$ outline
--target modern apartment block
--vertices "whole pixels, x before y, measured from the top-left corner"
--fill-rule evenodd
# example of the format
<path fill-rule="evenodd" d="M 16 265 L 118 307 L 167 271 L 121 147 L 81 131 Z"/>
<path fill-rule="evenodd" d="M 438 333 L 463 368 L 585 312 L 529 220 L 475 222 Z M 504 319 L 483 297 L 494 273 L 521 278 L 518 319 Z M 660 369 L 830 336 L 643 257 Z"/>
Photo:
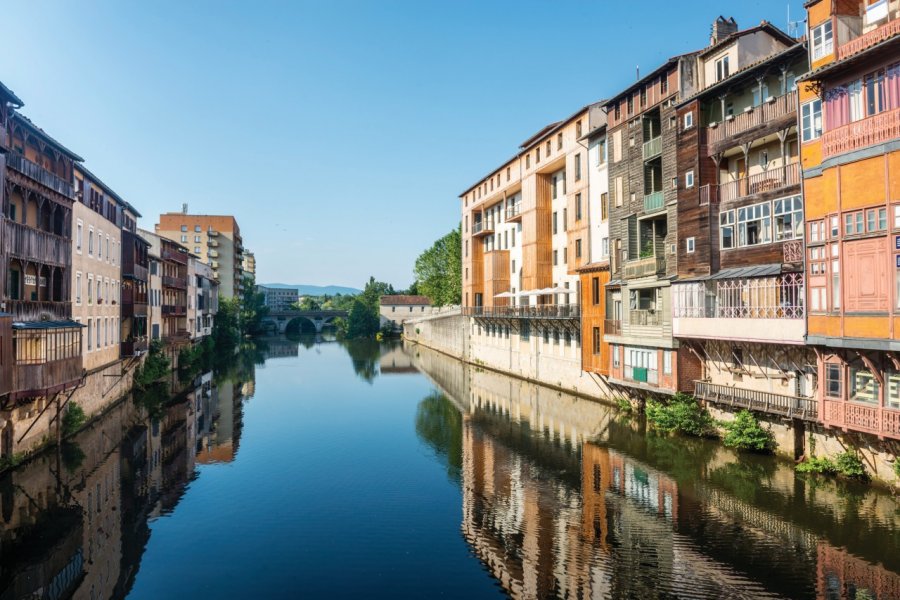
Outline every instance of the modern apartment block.
<path fill-rule="evenodd" d="M 810 73 L 801 78 L 799 115 L 805 220 L 807 229 L 806 250 L 807 303 L 809 308 L 807 341 L 816 351 L 819 383 L 817 396 L 822 423 L 831 427 L 900 440 L 900 192 L 900 1 L 866 0 L 835 2 L 812 0 L 806 3 L 808 12 Z"/>
<path fill-rule="evenodd" d="M 696 55 L 692 93 L 683 96 L 677 106 L 676 127 L 678 178 L 673 183 L 677 199 L 677 279 L 672 282 L 673 332 L 681 347 L 700 360 L 701 371 L 696 382 L 685 382 L 695 396 L 710 402 L 755 409 L 811 421 L 818 417 L 814 398 L 816 381 L 815 354 L 804 345 L 805 311 L 803 261 L 803 208 L 800 183 L 796 79 L 808 70 L 806 46 L 767 22 L 739 31 L 734 21 L 718 18 L 708 47 Z"/>
<path fill-rule="evenodd" d="M 243 243 L 238 224 L 234 216 L 200 215 L 188 214 L 186 204 L 181 212 L 163 214 L 155 228 L 157 234 L 180 244 L 190 252 L 212 267 L 214 278 L 219 281 L 221 294 L 227 298 L 241 295 L 243 283 L 244 259 Z"/>
<path fill-rule="evenodd" d="M 256 274 L 256 262 L 254 253 L 249 251 L 245 250 L 243 256 L 243 262 L 242 266 L 243 272 L 243 277 L 255 280 Z"/>
<path fill-rule="evenodd" d="M 697 357 L 679 345 L 672 335 L 671 282 L 678 274 L 677 236 L 679 179 L 676 146 L 679 129 L 698 126 L 694 120 L 679 121 L 676 106 L 680 98 L 692 93 L 696 84 L 696 52 L 673 57 L 606 101 L 609 198 L 610 260 L 611 281 L 607 286 L 605 339 L 610 345 L 609 383 L 624 389 L 666 393 L 690 389 L 698 373 Z"/>
<path fill-rule="evenodd" d="M 74 227 L 71 282 L 73 293 L 72 318 L 84 326 L 82 349 L 84 369 L 90 371 L 117 361 L 121 355 L 121 336 L 120 331 L 121 309 L 122 254 L 120 220 L 127 203 L 92 173 L 79 164 L 74 175 L 76 201 L 73 207 Z"/>
<path fill-rule="evenodd" d="M 290 310 L 292 306 L 298 302 L 299 298 L 299 292 L 297 288 L 281 288 L 262 286 L 257 285 L 256 288 L 257 293 L 263 294 L 264 304 L 271 311 L 283 311 Z"/>

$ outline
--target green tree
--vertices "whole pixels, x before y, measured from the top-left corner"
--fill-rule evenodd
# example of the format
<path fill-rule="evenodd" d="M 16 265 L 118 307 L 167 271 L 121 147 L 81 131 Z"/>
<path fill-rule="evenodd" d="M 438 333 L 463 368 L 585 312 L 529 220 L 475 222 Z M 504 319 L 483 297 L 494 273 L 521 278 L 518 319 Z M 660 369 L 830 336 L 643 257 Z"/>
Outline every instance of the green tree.
<path fill-rule="evenodd" d="M 425 251 L 416 259 L 414 271 L 419 292 L 429 297 L 434 305 L 439 306 L 451 304 L 459 304 L 461 300 L 461 231 L 458 227 L 435 242 L 433 246 Z"/>
<path fill-rule="evenodd" d="M 241 337 L 240 308 L 240 301 L 236 298 L 226 298 L 220 296 L 212 334 L 216 347 L 221 350 L 230 349 L 234 348 L 239 342 Z"/>
<path fill-rule="evenodd" d="M 379 318 L 376 309 L 366 303 L 361 299 L 356 299 L 352 306 L 345 322 L 346 331 L 344 332 L 346 337 L 350 339 L 369 337 L 374 337 L 379 329 Z"/>
<path fill-rule="evenodd" d="M 318 297 L 306 296 L 301 299 L 297 304 L 300 310 L 305 311 L 317 311 L 322 309 L 322 303 Z"/>
<path fill-rule="evenodd" d="M 268 308 L 265 304 L 265 295 L 257 290 L 253 277 L 245 277 L 243 281 L 243 293 L 240 300 L 239 315 L 239 327 L 242 334 L 255 334 L 259 332 L 262 319 L 268 314 Z"/>

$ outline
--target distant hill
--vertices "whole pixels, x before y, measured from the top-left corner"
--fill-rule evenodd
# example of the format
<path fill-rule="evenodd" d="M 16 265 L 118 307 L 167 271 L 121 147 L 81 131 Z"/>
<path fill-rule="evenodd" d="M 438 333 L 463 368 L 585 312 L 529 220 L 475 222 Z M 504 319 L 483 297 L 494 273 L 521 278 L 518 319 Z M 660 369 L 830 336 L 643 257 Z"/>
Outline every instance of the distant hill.
<path fill-rule="evenodd" d="M 339 286 L 320 286 L 300 284 L 265 283 L 261 283 L 262 286 L 273 288 L 285 288 L 298 289 L 300 296 L 310 296 L 333 295 L 339 294 L 346 295 L 358 294 L 362 290 L 354 288 Z"/>

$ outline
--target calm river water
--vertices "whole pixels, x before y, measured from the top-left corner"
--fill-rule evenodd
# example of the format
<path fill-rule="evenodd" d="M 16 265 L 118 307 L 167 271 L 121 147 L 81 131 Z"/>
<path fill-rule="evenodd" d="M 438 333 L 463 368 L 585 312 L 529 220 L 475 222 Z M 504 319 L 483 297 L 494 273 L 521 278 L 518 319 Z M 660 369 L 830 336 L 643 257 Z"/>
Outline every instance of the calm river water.
<path fill-rule="evenodd" d="M 265 341 L 221 373 L 196 378 L 186 395 L 123 401 L 59 451 L 53 450 L 0 478 L 0 598 L 467 598 L 774 598 L 877 599 L 900 598 L 900 505 L 887 493 L 795 474 L 790 466 L 770 458 L 740 456 L 713 443 L 653 436 L 639 420 L 620 417 L 611 407 L 471 367 L 420 347 L 277 338 Z"/>

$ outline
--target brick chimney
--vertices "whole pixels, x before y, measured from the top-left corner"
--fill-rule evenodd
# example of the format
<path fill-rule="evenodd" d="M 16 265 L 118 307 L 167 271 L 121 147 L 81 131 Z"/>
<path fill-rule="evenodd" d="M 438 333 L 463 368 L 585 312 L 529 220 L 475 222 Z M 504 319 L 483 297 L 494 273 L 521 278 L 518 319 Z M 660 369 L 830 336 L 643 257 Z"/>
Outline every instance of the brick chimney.
<path fill-rule="evenodd" d="M 732 16 L 727 19 L 720 15 L 714 22 L 711 27 L 710 45 L 713 45 L 724 39 L 730 35 L 738 31 L 738 24 Z"/>

